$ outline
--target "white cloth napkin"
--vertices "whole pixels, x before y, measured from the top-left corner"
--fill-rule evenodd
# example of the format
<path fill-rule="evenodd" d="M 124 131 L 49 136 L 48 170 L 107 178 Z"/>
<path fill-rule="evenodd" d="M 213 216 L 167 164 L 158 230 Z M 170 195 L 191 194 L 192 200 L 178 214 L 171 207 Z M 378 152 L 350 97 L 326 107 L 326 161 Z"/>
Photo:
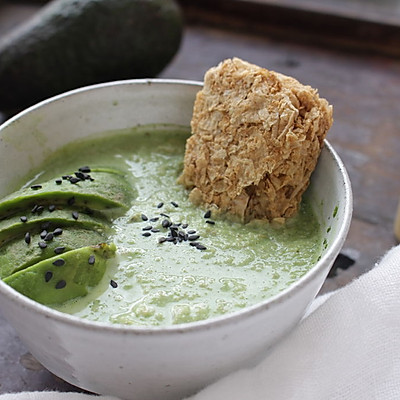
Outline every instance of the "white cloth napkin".
<path fill-rule="evenodd" d="M 300 324 L 282 341 L 278 344 L 260 364 L 252 369 L 238 371 L 216 382 L 190 398 L 190 400 L 265 400 L 396 400 L 400 399 L 400 245 L 390 250 L 373 269 L 345 287 L 331 294 L 317 298 Z M 39 393 L 0 394 L 0 400 L 83 400 L 87 399 L 112 400 L 111 397 L 102 396 L 94 398 L 88 395 L 47 392 Z"/>

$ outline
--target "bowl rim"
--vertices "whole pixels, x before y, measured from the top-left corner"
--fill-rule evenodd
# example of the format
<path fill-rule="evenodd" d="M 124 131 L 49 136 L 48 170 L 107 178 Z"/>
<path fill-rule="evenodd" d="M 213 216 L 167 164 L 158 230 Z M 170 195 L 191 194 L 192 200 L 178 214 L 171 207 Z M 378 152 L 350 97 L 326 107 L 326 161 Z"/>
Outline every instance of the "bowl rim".
<path fill-rule="evenodd" d="M 249 318 L 256 314 L 279 304 L 288 298 L 292 297 L 312 280 L 324 269 L 326 265 L 342 247 L 347 235 L 351 223 L 353 207 L 353 198 L 350 180 L 344 164 L 330 143 L 325 138 L 324 146 L 338 167 L 344 188 L 344 201 L 342 206 L 344 210 L 343 221 L 330 245 L 325 253 L 313 267 L 292 284 L 278 293 L 260 302 L 237 311 L 203 320 L 176 325 L 144 327 L 140 326 L 117 324 L 87 320 L 79 317 L 61 312 L 39 303 L 21 294 L 9 286 L 0 279 L 0 294 L 6 296 L 10 301 L 18 303 L 23 307 L 44 317 L 55 320 L 60 323 L 91 330 L 126 334 L 145 335 L 171 335 L 177 333 L 186 333 L 205 330 L 221 325 L 238 323 L 242 318 Z M 193 80 L 150 78 L 146 79 L 131 79 L 114 81 L 85 86 L 62 93 L 39 102 L 21 111 L 0 125 L 0 134 L 9 125 L 28 114 L 42 107 L 65 98 L 89 91 L 111 87 L 133 85 L 177 85 L 202 87 L 204 82 Z"/>

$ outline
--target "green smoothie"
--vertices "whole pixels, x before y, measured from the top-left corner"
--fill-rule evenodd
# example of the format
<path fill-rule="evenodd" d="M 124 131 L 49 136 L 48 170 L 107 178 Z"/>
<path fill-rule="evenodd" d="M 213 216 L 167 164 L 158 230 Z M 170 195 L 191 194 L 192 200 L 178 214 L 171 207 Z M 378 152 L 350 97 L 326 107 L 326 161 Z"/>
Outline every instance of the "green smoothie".
<path fill-rule="evenodd" d="M 176 182 L 181 173 L 186 139 L 189 134 L 187 129 L 175 127 L 141 127 L 100 138 L 79 142 L 62 149 L 47 160 L 38 180 L 52 179 L 57 174 L 76 169 L 79 165 L 88 165 L 92 168 L 111 168 L 123 171 L 135 194 L 128 211 L 114 219 L 108 241 L 116 245 L 116 254 L 108 263 L 103 277 L 98 285 L 90 289 L 88 294 L 61 304 L 51 305 L 55 309 L 90 320 L 138 326 L 165 326 L 203 320 L 240 310 L 275 295 L 296 281 L 314 265 L 320 256 L 323 244 L 319 224 L 307 200 L 303 201 L 299 214 L 280 227 L 263 222 L 253 222 L 245 225 L 218 216 L 215 210 L 196 207 L 188 199 L 188 192 Z"/>

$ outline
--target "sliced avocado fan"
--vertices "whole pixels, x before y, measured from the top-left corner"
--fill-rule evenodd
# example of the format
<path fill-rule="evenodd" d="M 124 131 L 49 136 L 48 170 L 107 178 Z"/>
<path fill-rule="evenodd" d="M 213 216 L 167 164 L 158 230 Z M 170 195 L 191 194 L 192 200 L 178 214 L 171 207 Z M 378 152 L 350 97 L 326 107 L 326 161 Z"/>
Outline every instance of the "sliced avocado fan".
<path fill-rule="evenodd" d="M 0 200 L 0 279 L 21 293 L 43 304 L 59 304 L 71 299 L 86 295 L 89 289 L 99 283 L 105 272 L 107 260 L 115 255 L 116 247 L 113 243 L 108 244 L 112 231 L 111 225 L 114 218 L 128 209 L 135 192 L 121 171 L 108 168 L 99 168 L 92 170 L 88 167 L 82 167 L 76 172 L 19 190 Z"/>
<path fill-rule="evenodd" d="M 42 304 L 59 304 L 64 302 L 87 294 L 89 288 L 98 284 L 102 278 L 105 272 L 107 260 L 115 255 L 116 248 L 114 244 L 100 244 L 95 246 L 88 246 L 66 252 L 64 254 L 55 256 L 39 262 L 29 267 L 15 273 L 4 279 L 4 282 L 22 294 Z"/>
<path fill-rule="evenodd" d="M 29 240 L 25 240 L 27 236 L 19 237 L 0 247 L 0 279 L 4 279 L 18 271 L 29 267 L 41 261 L 81 247 L 102 243 L 106 241 L 105 235 L 94 230 L 87 229 L 83 229 L 79 227 L 67 227 L 62 229 L 58 227 L 54 230 L 43 231 L 35 235 L 29 236 Z M 44 233 L 47 232 L 52 235 L 51 240 L 45 237 L 49 235 Z"/>
<path fill-rule="evenodd" d="M 13 193 L 2 199 L 0 203 L 0 219 L 3 219 L 19 211 L 29 208 L 51 205 L 71 205 L 92 210 L 103 210 L 118 209 L 125 210 L 129 207 L 131 199 L 134 195 L 134 191 L 120 171 L 109 169 L 98 169 L 88 172 L 77 171 L 72 175 L 68 175 L 42 183 L 32 185 L 28 188 L 24 188 Z"/>

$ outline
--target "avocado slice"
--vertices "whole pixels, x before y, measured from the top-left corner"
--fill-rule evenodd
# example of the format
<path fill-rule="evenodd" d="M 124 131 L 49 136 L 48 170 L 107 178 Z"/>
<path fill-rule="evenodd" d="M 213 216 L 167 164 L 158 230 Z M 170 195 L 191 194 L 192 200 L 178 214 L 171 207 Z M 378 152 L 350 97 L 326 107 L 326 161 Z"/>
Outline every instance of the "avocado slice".
<path fill-rule="evenodd" d="M 52 240 L 46 241 L 38 234 L 31 236 L 31 242 L 27 244 L 23 237 L 19 237 L 9 242 L 0 248 L 0 279 L 4 279 L 18 271 L 29 267 L 41 261 L 64 253 L 71 250 L 85 246 L 94 245 L 105 242 L 106 239 L 104 235 L 94 230 L 82 229 L 74 227 L 69 227 L 57 231 Z M 45 243 L 46 247 L 40 247 L 37 243 Z"/>
<path fill-rule="evenodd" d="M 101 244 L 94 246 L 87 246 L 67 252 L 39 262 L 27 268 L 13 274 L 4 279 L 4 282 L 22 294 L 42 304 L 59 304 L 77 297 L 83 296 L 87 294 L 90 287 L 93 287 L 99 283 L 105 272 L 107 260 L 114 256 L 116 249 L 114 244 Z"/>
<path fill-rule="evenodd" d="M 179 48 L 183 30 L 183 20 L 181 10 L 174 0 L 53 0 L 43 7 L 29 20 L 4 37 L 0 43 L 0 109 L 7 110 L 20 109 L 54 95 L 79 87 L 97 83 L 125 79 L 154 77 L 169 63 Z"/>
<path fill-rule="evenodd" d="M 126 180 L 123 174 L 116 170 L 106 169 L 97 169 L 85 175 L 86 179 L 81 179 L 76 176 L 81 171 L 78 171 L 71 175 L 68 175 L 39 184 L 34 184 L 29 187 L 21 189 L 3 198 L 0 203 L 0 220 L 10 215 L 21 210 L 31 209 L 36 206 L 57 205 L 72 205 L 93 210 L 104 210 L 127 209 L 134 194 L 134 190 Z"/>
<path fill-rule="evenodd" d="M 0 246 L 8 241 L 26 233 L 33 234 L 46 230 L 49 232 L 53 231 L 57 228 L 61 228 L 71 226 L 79 227 L 85 229 L 90 229 L 102 233 L 106 233 L 111 230 L 108 220 L 103 217 L 99 213 L 93 214 L 89 214 L 70 208 L 64 209 L 57 209 L 51 212 L 46 208 L 41 214 L 31 212 L 25 213 L 18 213 L 6 219 L 0 220 Z M 26 219 L 26 223 L 21 221 Z"/>

